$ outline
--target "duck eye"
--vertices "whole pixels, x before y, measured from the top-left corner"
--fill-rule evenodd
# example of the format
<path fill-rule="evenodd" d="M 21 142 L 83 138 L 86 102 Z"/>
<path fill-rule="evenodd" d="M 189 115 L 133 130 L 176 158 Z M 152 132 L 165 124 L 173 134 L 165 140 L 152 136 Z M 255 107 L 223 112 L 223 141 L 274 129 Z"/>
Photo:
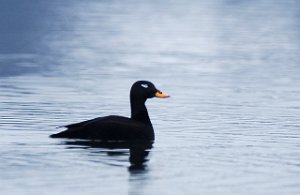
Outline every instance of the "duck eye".
<path fill-rule="evenodd" d="M 147 88 L 149 87 L 148 84 L 141 84 L 142 87 Z"/>

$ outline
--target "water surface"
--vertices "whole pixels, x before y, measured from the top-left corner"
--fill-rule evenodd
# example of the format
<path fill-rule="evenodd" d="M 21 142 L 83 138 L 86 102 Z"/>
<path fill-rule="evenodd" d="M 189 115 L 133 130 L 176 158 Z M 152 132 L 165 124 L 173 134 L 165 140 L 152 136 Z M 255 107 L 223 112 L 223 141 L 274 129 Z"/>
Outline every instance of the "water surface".
<path fill-rule="evenodd" d="M 11 0 L 2 2 L 0 8 L 0 155 L 0 172 L 1 194 L 160 194 L 300 194 L 300 172 L 300 75 L 299 2 L 291 0 L 285 1 L 270 0 L 240 1 L 229 0 L 215 1 L 137 1 L 133 0 L 119 1 L 78 1 L 74 0 L 43 2 L 34 0 L 26 1 Z M 115 114 L 129 116 L 129 90 L 132 83 L 140 79 L 150 80 L 162 91 L 171 94 L 172 98 L 163 100 L 153 98 L 146 103 L 156 134 L 156 140 L 153 146 L 134 154 L 142 154 L 143 166 L 133 170 L 129 149 L 98 147 L 61 139 L 51 139 L 47 136 L 60 130 L 55 127 L 104 115 Z"/>

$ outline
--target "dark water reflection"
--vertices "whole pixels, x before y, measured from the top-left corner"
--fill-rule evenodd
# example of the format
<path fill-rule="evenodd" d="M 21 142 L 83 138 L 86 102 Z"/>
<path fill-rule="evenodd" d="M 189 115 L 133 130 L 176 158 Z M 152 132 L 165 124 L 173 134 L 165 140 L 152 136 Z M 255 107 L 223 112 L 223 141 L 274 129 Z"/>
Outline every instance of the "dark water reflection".
<path fill-rule="evenodd" d="M 300 110 L 300 27 L 299 23 L 300 1 L 263 0 L 243 1 L 228 0 L 212 1 L 183 1 L 179 0 L 149 1 L 127 0 L 123 1 L 73 0 L 58 1 L 18 0 L 1 0 L 0 12 L 0 172 L 1 194 L 173 194 L 299 194 L 300 136 L 299 132 Z M 131 84 L 138 79 L 150 79 L 162 90 L 170 94 L 172 98 L 165 101 L 151 100 L 146 103 L 156 134 L 156 140 L 154 146 L 121 147 L 113 148 L 93 143 L 49 139 L 49 135 L 58 131 L 55 127 L 110 114 L 130 116 L 128 95 Z"/>
<path fill-rule="evenodd" d="M 127 156 L 130 163 L 128 170 L 133 173 L 141 173 L 141 172 L 146 170 L 146 166 L 147 158 L 152 147 L 153 142 L 144 141 L 126 142 L 105 142 L 93 140 L 76 140 L 74 141 L 66 141 L 64 144 L 69 145 L 68 149 L 73 149 L 72 145 L 73 146 L 85 146 L 84 149 L 97 148 L 101 150 L 97 151 L 102 154 L 103 152 L 101 149 L 108 149 L 110 150 L 104 152 L 109 156 Z M 93 150 L 93 154 L 98 153 Z M 126 151 L 122 150 L 120 149 L 126 149 Z M 128 151 L 129 151 L 129 155 L 128 156 Z M 79 147 L 75 147 L 77 149 Z"/>

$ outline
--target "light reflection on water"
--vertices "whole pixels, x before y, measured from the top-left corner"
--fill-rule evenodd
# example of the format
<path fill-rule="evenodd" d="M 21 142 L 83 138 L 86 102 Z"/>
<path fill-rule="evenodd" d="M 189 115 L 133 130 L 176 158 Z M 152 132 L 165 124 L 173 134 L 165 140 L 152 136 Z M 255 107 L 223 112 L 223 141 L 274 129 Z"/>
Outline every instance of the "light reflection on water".
<path fill-rule="evenodd" d="M 299 112 L 300 105 L 299 88 L 299 3 L 295 1 L 231 1 L 153 1 L 149 2 L 137 1 L 68 1 L 41 2 L 31 7 L 26 3 L 4 2 L 0 9 L 1 36 L 0 53 L 0 118 L 0 146 L 1 162 L 0 169 L 1 193 L 6 194 L 97 194 L 101 193 L 122 194 L 299 194 L 300 153 Z M 129 161 L 130 151 L 124 148 L 114 149 L 91 147 L 74 143 L 70 145 L 64 140 L 51 139 L 47 136 L 58 131 L 58 126 L 108 114 L 130 115 L 128 94 L 131 84 L 138 79 L 152 80 L 160 90 L 170 93 L 172 98 L 165 100 L 151 99 L 146 103 L 156 132 L 156 141 L 151 149 L 147 149 L 143 169 L 132 169 Z"/>

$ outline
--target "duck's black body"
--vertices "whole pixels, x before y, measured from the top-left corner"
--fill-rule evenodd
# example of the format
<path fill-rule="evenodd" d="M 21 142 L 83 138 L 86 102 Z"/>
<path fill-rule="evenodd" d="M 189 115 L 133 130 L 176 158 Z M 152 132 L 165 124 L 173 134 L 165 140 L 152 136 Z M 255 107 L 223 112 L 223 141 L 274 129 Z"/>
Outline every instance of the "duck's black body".
<path fill-rule="evenodd" d="M 93 119 L 74 124 L 66 125 L 67 130 L 61 132 L 56 134 L 51 135 L 50 137 L 55 138 L 71 138 L 88 139 L 108 141 L 115 140 L 115 141 L 120 140 L 128 141 L 131 140 L 154 140 L 154 131 L 146 108 L 145 103 L 148 98 L 156 97 L 165 98 L 170 96 L 162 93 L 158 90 L 155 87 L 151 82 L 145 81 L 138 81 L 132 85 L 130 94 L 131 112 L 131 118 L 120 116 L 110 116 L 100 117 Z"/>
<path fill-rule="evenodd" d="M 68 130 L 55 134 L 51 135 L 52 138 L 72 138 L 89 139 L 106 140 L 104 141 L 113 140 L 154 140 L 154 131 L 152 125 L 146 124 L 143 123 L 130 118 L 119 116 L 108 116 L 104 117 L 100 117 L 90 120 L 79 123 L 69 125 L 65 126 Z"/>

